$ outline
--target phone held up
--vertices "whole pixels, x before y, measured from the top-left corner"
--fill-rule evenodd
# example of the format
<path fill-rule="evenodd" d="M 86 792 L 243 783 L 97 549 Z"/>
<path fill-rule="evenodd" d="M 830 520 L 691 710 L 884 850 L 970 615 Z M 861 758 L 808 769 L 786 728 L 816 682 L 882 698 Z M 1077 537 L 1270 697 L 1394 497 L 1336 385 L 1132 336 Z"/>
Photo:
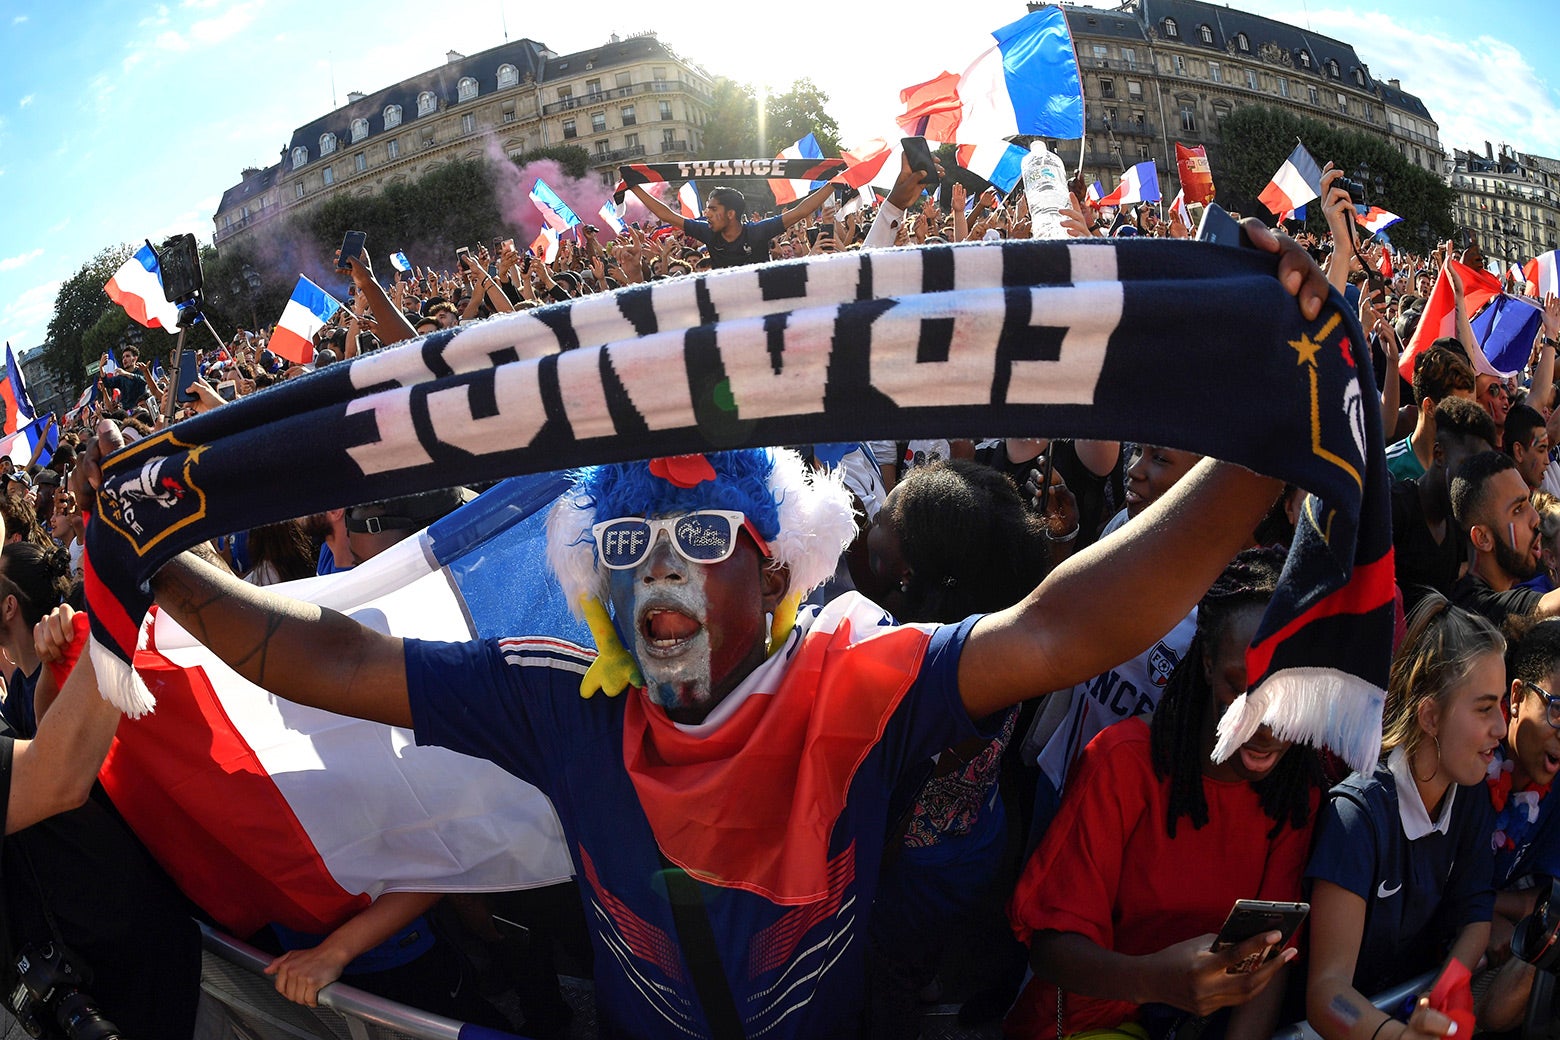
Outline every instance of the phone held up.
<path fill-rule="evenodd" d="M 1256 936 L 1271 932 L 1279 932 L 1281 937 L 1278 943 L 1248 957 L 1226 971 L 1231 974 L 1244 974 L 1255 970 L 1280 952 L 1309 913 L 1310 904 L 1302 902 L 1278 902 L 1262 900 L 1237 900 L 1211 947 L 1212 952 L 1218 952 L 1240 944 Z"/>
<path fill-rule="evenodd" d="M 336 266 L 338 270 L 349 270 L 349 259 L 360 257 L 366 241 L 366 233 L 361 231 L 348 231 L 344 234 Z"/>

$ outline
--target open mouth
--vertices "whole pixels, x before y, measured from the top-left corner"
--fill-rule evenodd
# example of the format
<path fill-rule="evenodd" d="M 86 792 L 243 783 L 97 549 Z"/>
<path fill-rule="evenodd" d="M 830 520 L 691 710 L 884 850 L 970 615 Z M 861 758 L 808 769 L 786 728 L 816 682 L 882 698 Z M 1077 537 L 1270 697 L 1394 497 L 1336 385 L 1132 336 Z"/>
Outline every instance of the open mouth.
<path fill-rule="evenodd" d="M 1550 752 L 1546 751 L 1543 758 L 1543 766 L 1546 773 L 1553 775 L 1560 771 L 1560 756 Z"/>
<path fill-rule="evenodd" d="M 1249 744 L 1242 746 L 1239 752 L 1242 765 L 1249 773 L 1265 773 L 1275 767 L 1287 747 L 1269 744 Z"/>
<path fill-rule="evenodd" d="M 654 656 L 671 656 L 678 653 L 702 632 L 702 626 L 696 618 L 680 611 L 663 608 L 650 608 L 643 613 L 639 621 L 639 630 L 646 651 Z"/>

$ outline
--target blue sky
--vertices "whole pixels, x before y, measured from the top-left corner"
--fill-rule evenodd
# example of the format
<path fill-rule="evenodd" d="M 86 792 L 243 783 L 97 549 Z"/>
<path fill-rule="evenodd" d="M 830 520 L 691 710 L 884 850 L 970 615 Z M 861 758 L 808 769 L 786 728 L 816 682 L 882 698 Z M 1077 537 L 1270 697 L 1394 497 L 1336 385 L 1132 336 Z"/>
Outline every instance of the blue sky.
<path fill-rule="evenodd" d="M 22 349 L 40 343 L 58 284 L 103 246 L 187 230 L 209 240 L 215 204 L 244 166 L 274 163 L 292 130 L 329 110 L 351 90 L 371 91 L 440 63 L 447 48 L 471 53 L 502 42 L 505 22 L 511 39 L 529 35 L 562 53 L 600 44 L 610 34 L 655 28 L 670 46 L 712 72 L 783 88 L 798 76 L 809 75 L 834 97 L 830 106 L 848 139 L 891 134 L 898 88 L 962 66 L 974 52 L 957 40 L 1011 21 L 1025 11 L 1020 0 L 964 0 L 958 25 L 947 24 L 948 5 L 904 0 L 885 35 L 851 15 L 830 27 L 811 17 L 799 33 L 765 25 L 752 7 L 723 0 L 545 5 L 526 0 L 319 2 L 300 0 L 172 0 L 138 3 L 115 0 L 0 0 L 0 203 L 0 335 Z M 1560 61 L 1552 42 L 1553 9 L 1538 0 L 1498 0 L 1474 6 L 1450 0 L 1388 0 L 1351 6 L 1332 0 L 1242 0 L 1235 5 L 1291 21 L 1350 42 L 1379 78 L 1395 76 L 1426 101 L 1448 146 L 1481 147 L 1485 139 L 1560 158 Z M 551 23 L 561 9 L 581 12 L 567 22 Z"/>

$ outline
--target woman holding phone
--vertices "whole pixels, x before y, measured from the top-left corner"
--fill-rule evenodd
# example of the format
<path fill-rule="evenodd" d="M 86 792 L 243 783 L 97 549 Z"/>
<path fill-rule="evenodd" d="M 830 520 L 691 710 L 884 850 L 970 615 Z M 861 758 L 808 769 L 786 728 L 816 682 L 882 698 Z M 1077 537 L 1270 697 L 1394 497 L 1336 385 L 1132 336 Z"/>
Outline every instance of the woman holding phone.
<path fill-rule="evenodd" d="M 1494 904 L 1493 810 L 1483 782 L 1506 734 L 1504 639 L 1488 620 L 1453 606 L 1433 593 L 1417 607 L 1390 672 L 1383 743 L 1387 758 L 1371 773 L 1356 773 L 1334 788 L 1320 818 L 1318 841 L 1306 873 L 1312 885 L 1312 944 L 1307 991 L 1308 1021 L 1327 1040 L 1413 1040 L 1450 1035 L 1451 1021 L 1420 999 L 1407 1008 L 1375 1009 L 1369 997 L 1455 958 L 1472 971 L 1486 950 Z"/>
<path fill-rule="evenodd" d="M 1279 931 L 1265 931 L 1215 952 L 1216 935 L 1238 899 L 1297 901 L 1322 778 L 1315 752 L 1279 739 L 1264 726 L 1225 763 L 1211 761 L 1218 718 L 1247 687 L 1245 654 L 1286 559 L 1281 547 L 1242 552 L 1199 602 L 1195 637 L 1168 681 L 1151 725 L 1137 718 L 1109 727 L 1092 740 L 1075 766 L 1056 818 L 1026 867 L 1008 909 L 1017 936 L 1031 944 L 1032 979 L 1004 1024 L 1008 1036 L 1045 1039 L 1098 1030 L 1097 1036 L 1156 1037 L 1182 1019 L 1215 1015 L 1228 1037 L 1268 1037 L 1277 1021 L 1285 967 L 1296 955 Z"/>

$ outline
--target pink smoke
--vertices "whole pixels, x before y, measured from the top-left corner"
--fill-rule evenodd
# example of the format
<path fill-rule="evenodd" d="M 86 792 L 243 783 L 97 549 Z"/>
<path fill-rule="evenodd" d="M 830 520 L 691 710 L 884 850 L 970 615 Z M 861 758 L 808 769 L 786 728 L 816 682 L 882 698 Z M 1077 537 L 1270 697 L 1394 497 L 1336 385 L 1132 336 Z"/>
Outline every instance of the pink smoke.
<path fill-rule="evenodd" d="M 611 229 L 605 226 L 598 210 L 611 199 L 611 187 L 603 185 L 597 177 L 575 178 L 566 173 L 560 164 L 550 159 L 537 160 L 518 166 L 503 153 L 494 140 L 488 139 L 487 156 L 494 167 L 494 181 L 499 211 L 506 223 L 518 229 L 516 244 L 522 251 L 540 232 L 544 219 L 528 195 L 536 181 L 541 178 L 572 209 L 582 222 L 600 227 L 604 239 L 611 237 Z M 627 194 L 627 214 L 623 219 L 626 224 L 635 221 L 655 223 L 654 219 L 633 194 Z"/>

